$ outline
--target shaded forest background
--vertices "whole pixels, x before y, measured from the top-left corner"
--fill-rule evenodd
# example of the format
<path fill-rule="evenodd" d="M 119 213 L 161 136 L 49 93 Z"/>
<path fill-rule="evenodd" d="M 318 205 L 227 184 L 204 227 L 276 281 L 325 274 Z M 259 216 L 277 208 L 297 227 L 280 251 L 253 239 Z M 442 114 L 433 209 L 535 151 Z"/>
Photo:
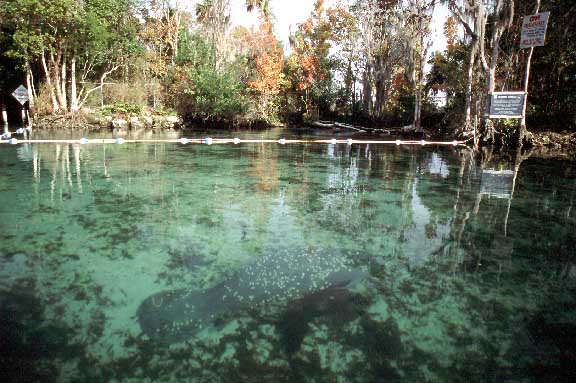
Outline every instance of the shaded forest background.
<path fill-rule="evenodd" d="M 418 130 L 421 126 L 448 134 L 468 135 L 476 127 L 489 139 L 495 130 L 517 129 L 518 120 L 500 120 L 486 125 L 483 114 L 488 94 L 493 91 L 522 90 L 524 73 L 530 50 L 519 48 L 522 18 L 538 9 L 551 12 L 545 47 L 534 48 L 528 92 L 527 126 L 531 129 L 576 130 L 576 116 L 573 106 L 576 96 L 576 3 L 559 0 L 403 0 L 356 1 L 328 7 L 323 0 L 316 0 L 311 15 L 290 34 L 290 47 L 283 47 L 274 30 L 274 20 L 268 0 L 246 0 L 246 9 L 259 15 L 259 25 L 252 28 L 232 27 L 230 0 L 202 0 L 192 12 L 185 11 L 179 1 L 142 0 L 2 0 L 0 4 L 0 85 L 3 104 L 15 103 L 9 94 L 21 83 L 29 88 L 30 108 L 35 115 L 73 113 L 101 108 L 110 113 L 137 114 L 152 110 L 158 113 L 176 111 L 190 120 L 241 123 L 300 123 L 309 119 L 336 119 L 369 125 L 397 126 L 411 124 Z M 447 6 L 450 13 L 443 30 L 448 43 L 444 51 L 432 52 L 431 14 L 436 6 Z"/>

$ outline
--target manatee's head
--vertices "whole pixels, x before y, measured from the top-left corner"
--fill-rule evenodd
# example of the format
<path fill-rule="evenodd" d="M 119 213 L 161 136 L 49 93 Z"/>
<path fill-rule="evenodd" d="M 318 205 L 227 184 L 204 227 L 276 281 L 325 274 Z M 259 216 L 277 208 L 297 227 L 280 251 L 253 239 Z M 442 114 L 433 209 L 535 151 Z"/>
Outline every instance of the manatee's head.
<path fill-rule="evenodd" d="M 368 273 L 362 268 L 347 268 L 336 271 L 329 274 L 326 279 L 330 287 L 339 288 L 353 288 L 357 284 L 363 280 L 364 280 Z"/>

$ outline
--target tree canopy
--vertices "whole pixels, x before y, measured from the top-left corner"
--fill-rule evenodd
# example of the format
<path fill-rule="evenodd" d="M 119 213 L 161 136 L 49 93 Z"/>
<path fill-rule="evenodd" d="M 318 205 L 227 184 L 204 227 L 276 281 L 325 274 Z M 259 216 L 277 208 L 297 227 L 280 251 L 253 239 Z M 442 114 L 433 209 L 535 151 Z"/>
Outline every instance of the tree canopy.
<path fill-rule="evenodd" d="M 487 97 L 492 91 L 521 90 L 529 50 L 518 48 L 522 17 L 534 12 L 538 2 L 540 11 L 551 11 L 545 47 L 534 48 L 529 86 L 528 125 L 545 127 L 554 116 L 565 129 L 576 125 L 572 106 L 576 76 L 576 50 L 574 38 L 576 6 L 561 0 L 528 1 L 496 0 L 487 3 L 479 0 L 352 0 L 335 3 L 315 0 L 311 14 L 296 27 L 290 37 L 290 47 L 283 47 L 275 31 L 275 20 L 269 0 L 245 0 L 246 9 L 259 15 L 259 23 L 251 28 L 232 26 L 230 0 L 201 0 L 193 10 L 183 8 L 180 1 L 154 0 L 8 0 L 0 3 L 0 73 L 0 84 L 5 95 L 16 82 L 24 82 L 29 90 L 32 108 L 39 113 L 76 113 L 84 107 L 104 102 L 131 102 L 154 108 L 174 109 L 193 118 L 262 121 L 301 121 L 308 118 L 336 118 L 373 124 L 394 125 L 412 124 L 416 128 L 437 128 L 448 134 L 469 134 L 475 128 L 489 136 L 499 125 L 482 125 Z M 433 14 L 436 7 L 448 7 L 449 16 L 444 25 L 447 48 L 439 52 L 431 51 Z"/>

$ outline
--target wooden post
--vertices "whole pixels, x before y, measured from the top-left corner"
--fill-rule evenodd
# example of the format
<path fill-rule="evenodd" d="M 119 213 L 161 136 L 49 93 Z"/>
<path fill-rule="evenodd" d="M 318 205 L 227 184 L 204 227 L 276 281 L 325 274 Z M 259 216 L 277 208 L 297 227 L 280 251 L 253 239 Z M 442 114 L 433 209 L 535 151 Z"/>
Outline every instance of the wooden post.
<path fill-rule="evenodd" d="M 3 124 L 6 125 L 8 124 L 8 120 L 6 108 L 4 104 L 1 105 L 2 118 Z"/>
<path fill-rule="evenodd" d="M 32 116 L 30 112 L 30 108 L 29 107 L 26 111 L 27 122 L 27 126 L 31 128 L 33 123 L 32 118 Z"/>
<path fill-rule="evenodd" d="M 530 72 L 531 60 L 533 53 L 534 47 L 530 47 L 530 51 L 528 55 L 523 81 L 523 90 L 525 94 L 524 101 L 522 116 L 520 121 L 519 134 L 519 141 L 518 145 L 520 149 L 522 147 L 522 143 L 526 134 L 526 111 L 528 95 L 528 88 L 529 78 Z M 536 8 L 534 14 L 538 13 L 540 4 L 540 0 L 537 0 Z"/>

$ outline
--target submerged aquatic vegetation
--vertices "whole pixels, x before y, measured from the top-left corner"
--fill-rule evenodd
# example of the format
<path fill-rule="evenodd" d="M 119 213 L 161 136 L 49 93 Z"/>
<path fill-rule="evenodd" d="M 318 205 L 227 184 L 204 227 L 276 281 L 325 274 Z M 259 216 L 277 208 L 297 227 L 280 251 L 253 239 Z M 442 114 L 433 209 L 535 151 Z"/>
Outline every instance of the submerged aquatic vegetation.
<path fill-rule="evenodd" d="M 474 161 L 456 149 L 381 147 L 372 145 L 296 146 L 236 145 L 232 146 L 168 145 L 121 146 L 40 147 L 35 166 L 8 154 L 2 158 L 17 183 L 8 183 L 0 195 L 8 204 L 1 205 L 0 296 L 6 292 L 34 297 L 12 306 L 16 312 L 37 313 L 38 322 L 20 313 L 8 328 L 26 329 L 25 335 L 36 334 L 62 354 L 33 354 L 28 337 L 12 343 L 39 359 L 38 371 L 52 371 L 39 380 L 53 382 L 117 381 L 192 382 L 357 382 L 535 382 L 547 372 L 557 377 L 569 376 L 574 345 L 564 334 L 572 335 L 575 271 L 572 253 L 576 223 L 569 209 L 575 191 L 570 163 L 557 163 L 542 170 L 538 161 L 521 163 L 513 200 L 491 195 Z M 70 353 L 40 328 L 59 336 L 75 351 Z M 11 355 L 24 365 L 30 361 L 25 355 Z M 18 150 L 6 145 L 0 155 Z"/>

